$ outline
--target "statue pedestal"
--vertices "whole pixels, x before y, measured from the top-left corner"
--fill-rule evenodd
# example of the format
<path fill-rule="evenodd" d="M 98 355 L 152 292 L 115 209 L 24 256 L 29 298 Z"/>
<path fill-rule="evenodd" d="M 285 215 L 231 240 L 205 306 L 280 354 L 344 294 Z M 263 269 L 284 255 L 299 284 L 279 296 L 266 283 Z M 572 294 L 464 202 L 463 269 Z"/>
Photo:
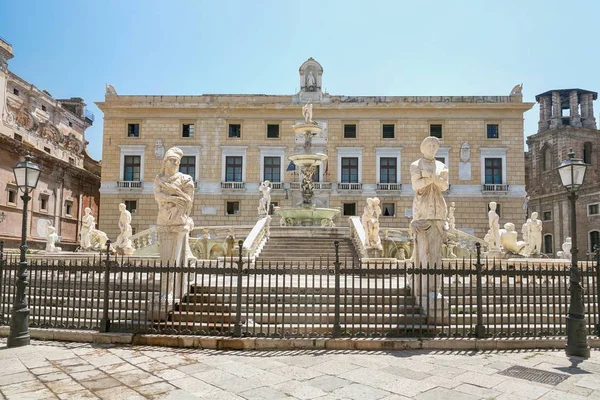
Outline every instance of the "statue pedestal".
<path fill-rule="evenodd" d="M 369 259 L 373 259 L 382 258 L 383 256 L 383 250 L 378 248 L 374 248 L 372 247 L 366 249 L 367 256 Z"/>
<path fill-rule="evenodd" d="M 439 292 L 430 292 L 425 296 L 421 296 L 417 299 L 422 310 L 427 315 L 427 324 L 444 325 L 450 325 L 450 304 L 447 297 L 445 297 Z"/>

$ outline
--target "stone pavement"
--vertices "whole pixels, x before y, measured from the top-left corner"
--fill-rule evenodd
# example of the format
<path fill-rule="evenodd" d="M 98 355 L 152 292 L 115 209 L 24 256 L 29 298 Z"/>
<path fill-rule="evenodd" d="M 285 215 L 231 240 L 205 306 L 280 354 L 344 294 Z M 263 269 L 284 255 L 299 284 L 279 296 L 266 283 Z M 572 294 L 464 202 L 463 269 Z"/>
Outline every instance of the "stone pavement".
<path fill-rule="evenodd" d="M 0 339 L 0 399 L 144 399 L 294 399 L 417 400 L 442 399 L 538 399 L 551 400 L 600 399 L 600 351 L 593 350 L 591 360 L 576 360 L 576 367 L 566 358 L 563 351 L 517 351 L 471 352 L 422 350 L 391 352 L 336 351 L 330 350 L 264 351 L 226 351 L 135 346 L 126 346 L 33 341 L 31 346 L 13 349 L 6 348 L 6 339 Z M 499 372 L 516 365 L 568 375 L 568 379 L 554 386 L 500 375 Z"/>

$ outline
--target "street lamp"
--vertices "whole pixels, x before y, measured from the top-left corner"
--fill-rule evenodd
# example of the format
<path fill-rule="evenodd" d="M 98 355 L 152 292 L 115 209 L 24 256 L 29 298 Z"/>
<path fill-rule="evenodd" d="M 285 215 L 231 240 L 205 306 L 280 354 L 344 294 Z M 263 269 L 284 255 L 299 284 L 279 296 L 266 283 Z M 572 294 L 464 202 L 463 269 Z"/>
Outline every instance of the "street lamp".
<path fill-rule="evenodd" d="M 583 301 L 583 292 L 581 284 L 581 277 L 577 262 L 577 255 L 578 251 L 577 247 L 576 212 L 575 205 L 578 198 L 577 191 L 584 181 L 587 165 L 582 160 L 573 158 L 575 155 L 571 149 L 568 155 L 568 159 L 562 162 L 558 169 L 562 184 L 566 188 L 569 193 L 568 199 L 570 200 L 571 216 L 571 239 L 572 237 L 570 280 L 570 300 L 568 314 L 566 323 L 567 339 L 566 352 L 567 356 L 576 356 L 586 358 L 590 358 L 590 350 L 587 344 L 587 326 Z"/>
<path fill-rule="evenodd" d="M 27 271 L 28 263 L 26 258 L 27 244 L 27 219 L 28 203 L 31 199 L 29 192 L 34 189 L 37 185 L 41 170 L 39 166 L 31 162 L 31 156 L 26 155 L 24 161 L 18 163 L 13 169 L 15 178 L 17 185 L 24 194 L 20 197 L 23 201 L 23 210 L 19 268 L 16 286 L 16 291 L 11 318 L 10 332 L 7 342 L 7 347 L 16 347 L 30 345 L 29 322 L 29 311 L 25 289 L 28 284 L 27 279 L 28 276 Z"/>

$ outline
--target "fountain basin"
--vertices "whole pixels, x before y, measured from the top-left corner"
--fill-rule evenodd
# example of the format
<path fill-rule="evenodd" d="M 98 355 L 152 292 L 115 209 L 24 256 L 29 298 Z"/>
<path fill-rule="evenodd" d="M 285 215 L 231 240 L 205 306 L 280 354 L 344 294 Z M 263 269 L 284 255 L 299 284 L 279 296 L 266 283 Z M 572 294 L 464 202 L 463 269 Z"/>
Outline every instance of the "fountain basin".
<path fill-rule="evenodd" d="M 293 126 L 294 131 L 298 133 L 307 134 L 313 134 L 311 135 L 320 134 L 322 131 L 322 126 L 321 126 L 315 122 L 309 122 L 311 123 L 307 123 L 297 124 Z"/>
<path fill-rule="evenodd" d="M 281 217 L 280 224 L 282 226 L 312 226 L 335 227 L 333 219 L 342 212 L 338 209 L 307 207 L 303 207 L 288 209 L 284 209 L 279 207 L 275 207 L 273 212 Z"/>
<path fill-rule="evenodd" d="M 326 154 L 318 153 L 316 154 L 299 154 L 290 156 L 289 159 L 297 166 L 315 166 L 319 165 L 329 157 Z"/>

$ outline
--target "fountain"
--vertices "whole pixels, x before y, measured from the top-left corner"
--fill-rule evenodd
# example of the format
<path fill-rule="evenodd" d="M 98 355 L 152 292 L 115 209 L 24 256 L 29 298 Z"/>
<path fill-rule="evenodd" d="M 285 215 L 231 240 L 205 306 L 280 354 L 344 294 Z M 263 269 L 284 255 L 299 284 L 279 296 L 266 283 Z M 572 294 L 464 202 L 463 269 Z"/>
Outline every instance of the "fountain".
<path fill-rule="evenodd" d="M 315 226 L 334 227 L 333 218 L 340 214 L 340 210 L 328 208 L 317 208 L 314 203 L 314 193 L 313 176 L 318 166 L 322 164 L 329 157 L 325 154 L 319 153 L 312 154 L 311 150 L 313 137 L 322 132 L 322 126 L 312 120 L 312 105 L 309 100 L 303 107 L 302 111 L 304 118 L 304 122 L 293 126 L 294 132 L 304 135 L 304 153 L 294 155 L 289 157 L 296 167 L 299 167 L 301 174 L 302 203 L 297 206 L 289 209 L 275 207 L 275 214 L 281 216 L 280 226 Z"/>

